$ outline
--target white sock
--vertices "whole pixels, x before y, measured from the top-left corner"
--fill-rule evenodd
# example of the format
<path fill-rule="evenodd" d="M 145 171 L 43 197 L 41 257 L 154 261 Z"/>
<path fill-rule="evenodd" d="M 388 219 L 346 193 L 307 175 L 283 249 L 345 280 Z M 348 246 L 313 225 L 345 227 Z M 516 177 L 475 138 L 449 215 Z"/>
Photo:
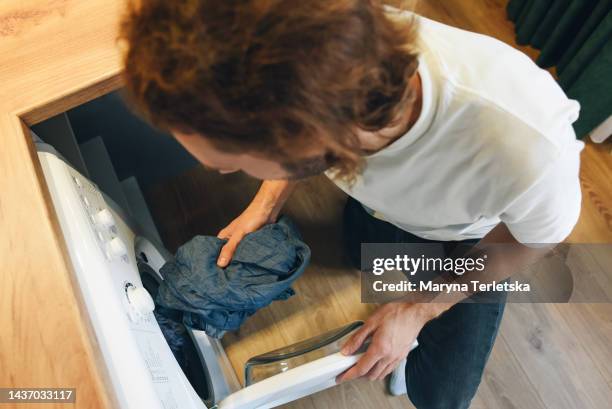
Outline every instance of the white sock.
<path fill-rule="evenodd" d="M 398 365 L 390 375 L 389 380 L 389 391 L 391 395 L 396 396 L 407 394 L 407 389 L 406 384 L 405 373 L 407 358 L 404 358 Z M 411 347 L 411 351 L 418 347 L 419 344 L 417 340 L 415 339 Z"/>
<path fill-rule="evenodd" d="M 403 395 L 407 393 L 405 374 L 406 364 L 407 360 L 405 357 L 399 364 L 395 370 L 390 374 L 389 383 L 389 391 L 391 395 L 396 396 Z"/>

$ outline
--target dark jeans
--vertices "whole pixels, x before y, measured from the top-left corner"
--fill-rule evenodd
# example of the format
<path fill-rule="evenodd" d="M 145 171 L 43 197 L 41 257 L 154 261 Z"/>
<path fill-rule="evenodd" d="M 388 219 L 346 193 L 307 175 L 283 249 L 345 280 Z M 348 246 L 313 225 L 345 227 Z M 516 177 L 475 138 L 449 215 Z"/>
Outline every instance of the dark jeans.
<path fill-rule="evenodd" d="M 406 368 L 406 379 L 408 395 L 413 404 L 419 409 L 459 409 L 468 408 L 478 388 L 487 361 L 495 340 L 504 310 L 506 295 L 500 292 L 498 303 L 478 303 L 479 295 L 475 294 L 466 302 L 457 304 L 441 315 L 424 326 L 418 337 L 419 346 L 408 355 Z M 344 231 L 347 254 L 355 267 L 360 268 L 360 243 L 423 243 L 432 242 L 413 235 L 368 214 L 358 201 L 349 198 L 344 211 Z M 452 248 L 458 242 L 446 242 L 445 247 Z"/>

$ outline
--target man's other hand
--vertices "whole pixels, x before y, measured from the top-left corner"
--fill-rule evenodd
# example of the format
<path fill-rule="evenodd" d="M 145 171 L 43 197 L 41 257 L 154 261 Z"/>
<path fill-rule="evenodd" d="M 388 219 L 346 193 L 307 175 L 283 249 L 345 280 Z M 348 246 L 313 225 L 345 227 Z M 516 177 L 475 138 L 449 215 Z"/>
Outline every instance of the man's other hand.
<path fill-rule="evenodd" d="M 378 308 L 374 313 L 364 324 L 343 346 L 341 352 L 345 355 L 351 355 L 358 351 L 367 338 L 371 336 L 371 341 L 365 353 L 356 364 L 338 377 L 337 381 L 342 382 L 365 376 L 372 380 L 382 379 L 396 368 L 400 361 L 407 356 L 420 331 L 426 323 L 451 306 L 447 304 L 422 304 L 400 303 L 389 303 Z"/>

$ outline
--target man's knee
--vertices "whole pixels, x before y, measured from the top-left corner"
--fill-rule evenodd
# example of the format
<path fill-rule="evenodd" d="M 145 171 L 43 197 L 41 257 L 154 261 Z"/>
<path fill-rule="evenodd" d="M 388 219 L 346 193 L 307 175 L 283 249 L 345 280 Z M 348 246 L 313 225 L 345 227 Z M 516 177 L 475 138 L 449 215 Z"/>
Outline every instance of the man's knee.
<path fill-rule="evenodd" d="M 409 355 L 406 366 L 406 379 L 408 396 L 417 409 L 461 409 L 468 408 L 477 391 L 483 375 L 485 366 L 491 352 L 504 309 L 504 304 L 467 304 L 456 305 L 438 318 L 425 326 L 419 336 L 420 346 Z"/>
<path fill-rule="evenodd" d="M 465 388 L 449 387 L 446 383 L 434 381 L 428 384 L 423 384 L 419 382 L 412 382 L 407 378 L 407 392 L 410 400 L 417 409 L 465 409 L 469 408 L 472 399 L 475 394 L 478 385 L 465 385 Z"/>

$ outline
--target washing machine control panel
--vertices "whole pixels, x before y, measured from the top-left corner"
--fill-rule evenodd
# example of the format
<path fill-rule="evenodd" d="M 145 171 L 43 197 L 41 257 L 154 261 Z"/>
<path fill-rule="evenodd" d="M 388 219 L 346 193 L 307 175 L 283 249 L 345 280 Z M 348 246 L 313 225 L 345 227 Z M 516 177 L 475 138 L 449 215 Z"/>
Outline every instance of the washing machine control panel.
<path fill-rule="evenodd" d="M 121 408 L 130 409 L 206 409 L 206 406 L 188 382 L 163 335 L 153 313 L 154 305 L 153 300 L 142 284 L 134 253 L 135 233 L 117 211 L 109 206 L 96 185 L 54 155 L 44 152 L 39 152 L 42 168 L 60 224 L 77 281 L 99 345 Z"/>
<path fill-rule="evenodd" d="M 79 196 L 82 205 L 88 215 L 90 225 L 96 234 L 96 238 L 99 246 L 108 261 L 121 260 L 126 263 L 129 263 L 128 253 L 126 245 L 121 238 L 118 233 L 116 222 L 112 213 L 107 207 L 101 192 L 97 189 L 95 185 L 70 168 L 70 176 Z"/>

